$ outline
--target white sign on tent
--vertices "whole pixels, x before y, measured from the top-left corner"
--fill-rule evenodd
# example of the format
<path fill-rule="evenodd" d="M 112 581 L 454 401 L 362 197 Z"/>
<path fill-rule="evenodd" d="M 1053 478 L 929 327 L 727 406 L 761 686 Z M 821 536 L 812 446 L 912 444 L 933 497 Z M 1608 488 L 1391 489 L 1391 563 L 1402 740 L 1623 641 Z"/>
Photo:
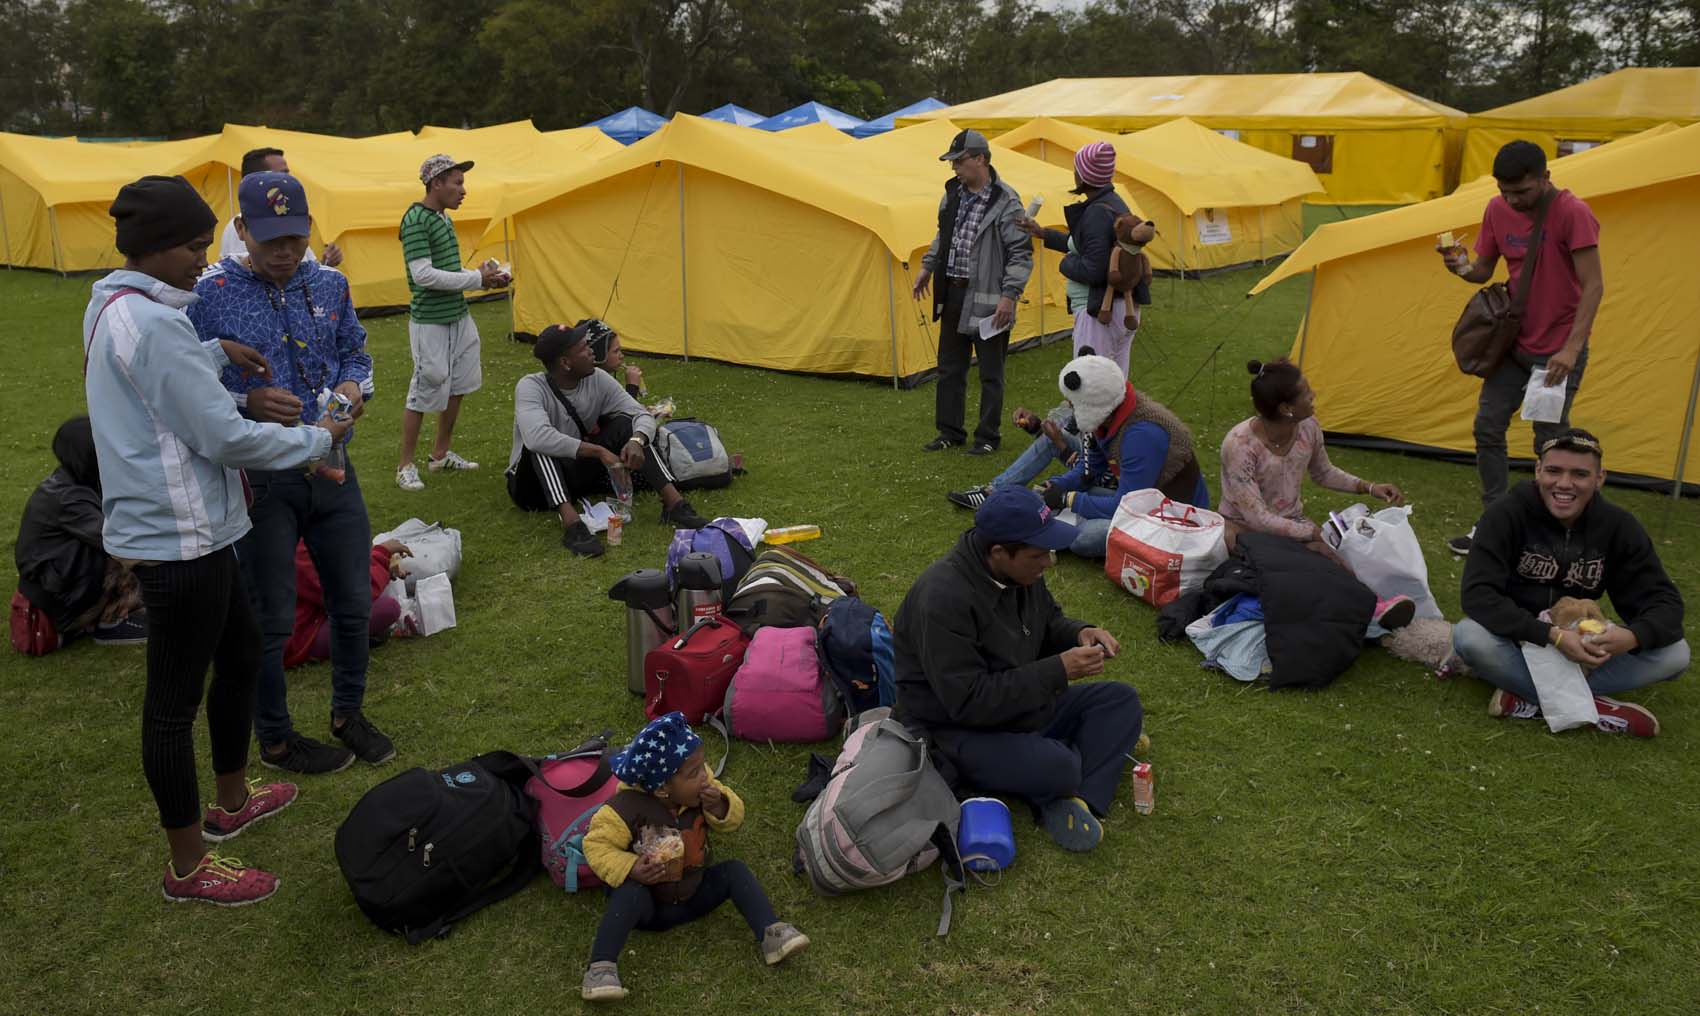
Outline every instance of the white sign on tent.
<path fill-rule="evenodd" d="M 1226 213 L 1218 215 L 1214 209 L 1203 208 L 1197 210 L 1194 215 L 1199 241 L 1202 245 L 1213 245 L 1231 243 L 1233 238 L 1230 225 Z"/>

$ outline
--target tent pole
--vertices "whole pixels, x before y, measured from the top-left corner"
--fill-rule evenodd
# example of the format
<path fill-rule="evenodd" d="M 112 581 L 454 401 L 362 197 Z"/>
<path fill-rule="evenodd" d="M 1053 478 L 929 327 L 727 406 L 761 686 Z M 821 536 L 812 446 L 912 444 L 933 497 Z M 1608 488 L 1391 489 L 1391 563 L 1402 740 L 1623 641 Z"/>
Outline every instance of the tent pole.
<path fill-rule="evenodd" d="M 888 261 L 888 310 L 890 322 L 890 330 L 892 346 L 892 381 L 894 390 L 900 389 L 900 378 L 898 354 L 898 343 L 895 308 L 895 285 L 894 281 L 895 265 L 896 256 L 889 256 Z"/>
<path fill-rule="evenodd" d="M 49 215 L 52 238 L 55 270 L 63 277 L 65 277 L 59 230 L 57 221 L 56 208 L 49 206 Z"/>
<path fill-rule="evenodd" d="M 1683 480 L 1696 414 L 1696 403 L 1700 396 L 1700 355 L 1697 355 L 1688 404 L 1685 414 L 1672 485 L 1672 504 L 1680 500 L 1683 486 Z"/>
<path fill-rule="evenodd" d="M 517 335 L 517 329 L 515 317 L 515 299 L 511 279 L 506 292 L 510 324 L 509 340 L 515 340 Z M 511 271 L 513 261 L 512 246 L 509 230 L 510 219 L 503 219 L 503 241 L 505 258 Z"/>
<path fill-rule="evenodd" d="M 14 268 L 9 238 L 9 226 L 6 220 L 3 191 L 0 189 L 0 239 L 4 242 L 6 266 L 8 272 Z"/>
<path fill-rule="evenodd" d="M 677 164 L 678 174 L 678 192 L 680 243 L 680 266 L 683 358 L 687 363 L 689 359 L 689 334 L 688 299 L 686 273 L 686 246 L 685 195 L 683 171 L 683 162 Z"/>
<path fill-rule="evenodd" d="M 1299 340 L 1299 348 L 1298 365 L 1303 371 L 1308 334 L 1308 329 L 1318 270 L 1314 268 L 1309 272 L 1310 278 L 1307 290 L 1305 310 L 1301 323 L 1301 334 Z"/>

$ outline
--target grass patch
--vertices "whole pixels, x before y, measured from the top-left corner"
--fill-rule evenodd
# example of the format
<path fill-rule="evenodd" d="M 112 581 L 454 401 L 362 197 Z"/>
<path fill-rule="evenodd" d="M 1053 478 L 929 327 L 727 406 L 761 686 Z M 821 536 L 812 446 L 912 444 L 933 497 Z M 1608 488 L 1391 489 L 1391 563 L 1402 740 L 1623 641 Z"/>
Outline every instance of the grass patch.
<path fill-rule="evenodd" d="M 1123 799 L 1094 855 L 1062 855 L 1030 827 L 1017 828 L 1019 859 L 998 887 L 966 896 L 948 941 L 932 937 L 942 885 L 930 874 L 863 896 L 820 900 L 788 872 L 807 747 L 736 745 L 726 777 L 749 801 L 749 825 L 715 843 L 757 870 L 781 914 L 810 933 L 814 948 L 782 968 L 765 969 L 731 907 L 679 932 L 635 935 L 621 964 L 635 1014 L 715 1005 L 720 1011 L 1010 1013 L 1691 1012 L 1698 996 L 1700 862 L 1690 847 L 1699 816 L 1700 701 L 1689 678 L 1638 696 L 1664 719 L 1665 734 L 1645 743 L 1487 718 L 1485 684 L 1436 684 L 1419 668 L 1372 649 L 1330 690 L 1275 696 L 1199 669 L 1193 648 L 1157 644 L 1151 611 L 1115 590 L 1091 564 L 1066 559 L 1049 581 L 1065 607 L 1118 633 L 1127 649 L 1108 674 L 1137 686 L 1146 705 L 1158 787 L 1156 815 L 1139 818 Z M 622 609 L 604 595 L 618 575 L 662 560 L 667 537 L 647 496 L 622 546 L 596 562 L 568 557 L 551 518 L 514 511 L 501 482 L 511 434 L 512 381 L 535 366 L 527 347 L 504 342 L 505 306 L 479 305 L 487 388 L 467 400 L 456 448 L 484 466 L 405 495 L 391 481 L 408 361 L 404 317 L 370 321 L 378 390 L 353 448 L 375 530 L 414 515 L 459 526 L 467 535 L 456 631 L 386 647 L 373 656 L 367 710 L 398 742 L 397 763 L 309 780 L 290 814 L 245 836 L 235 853 L 282 875 L 282 891 L 263 906 L 235 911 L 165 905 L 157 890 L 164 847 L 137 757 L 145 652 L 80 644 L 40 661 L 0 652 L 0 770 L 10 774 L 0 835 L 0 924 L 12 946 L 0 988 L 4 1011 L 505 1013 L 571 1010 L 602 902 L 594 893 L 565 898 L 545 881 L 436 942 L 414 949 L 372 928 L 353 906 L 331 854 L 333 830 L 364 790 L 407 765 L 441 766 L 497 746 L 541 754 L 609 726 L 625 736 L 641 722 L 640 702 L 624 690 Z M 752 470 L 737 486 L 692 498 L 705 514 L 761 514 L 777 525 L 819 522 L 826 536 L 803 549 L 861 581 L 867 598 L 891 615 L 914 577 L 969 523 L 942 492 L 987 478 L 1019 451 L 1013 427 L 994 461 L 917 451 L 930 434 L 933 392 L 645 357 L 650 388 L 718 425 Z M 1302 279 L 1245 302 L 1254 272 L 1183 283 L 1162 279 L 1133 360 L 1136 382 L 1191 423 L 1214 491 L 1220 437 L 1249 411 L 1243 360 L 1286 350 L 1303 307 Z M 90 280 L 17 272 L 0 276 L 1 519 L 12 519 L 52 463 L 48 441 L 60 420 L 83 409 L 77 331 Z M 1455 615 L 1460 570 L 1441 543 L 1473 520 L 1477 487 L 1470 467 L 1340 448 L 1341 466 L 1408 491 L 1440 604 Z M 1647 520 L 1671 573 L 1688 588 L 1700 562 L 1700 508 L 1615 489 L 1608 494 Z M 1012 358 L 1007 403 L 1049 409 L 1068 348 L 1062 343 Z M 328 723 L 328 667 L 292 671 L 292 710 L 303 732 L 323 737 Z M 1311 515 L 1355 500 L 1309 488 Z"/>

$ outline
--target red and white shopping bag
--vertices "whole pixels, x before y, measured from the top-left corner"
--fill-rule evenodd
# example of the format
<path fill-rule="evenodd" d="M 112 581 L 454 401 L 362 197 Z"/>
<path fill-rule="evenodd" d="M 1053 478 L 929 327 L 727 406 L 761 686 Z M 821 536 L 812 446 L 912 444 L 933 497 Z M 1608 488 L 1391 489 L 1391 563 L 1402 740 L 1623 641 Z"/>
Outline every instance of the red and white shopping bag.
<path fill-rule="evenodd" d="M 1123 497 L 1112 520 L 1105 562 L 1106 577 L 1129 593 L 1159 608 L 1186 592 L 1199 588 L 1212 571 L 1227 558 L 1224 520 L 1219 514 L 1170 499 L 1157 489 L 1134 490 Z"/>

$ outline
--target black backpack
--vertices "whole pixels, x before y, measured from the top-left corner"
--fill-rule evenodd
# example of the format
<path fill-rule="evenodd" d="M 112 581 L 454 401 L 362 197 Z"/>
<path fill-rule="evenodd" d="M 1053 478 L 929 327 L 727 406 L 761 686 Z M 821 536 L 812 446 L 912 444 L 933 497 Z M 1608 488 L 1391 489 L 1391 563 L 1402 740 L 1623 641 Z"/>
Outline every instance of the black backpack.
<path fill-rule="evenodd" d="M 448 934 L 456 922 L 519 891 L 541 870 L 532 806 L 521 787 L 537 770 L 531 760 L 498 750 L 437 771 L 413 767 L 367 791 L 336 832 L 334 853 L 359 908 L 379 927 L 404 936 L 411 945 Z"/>

